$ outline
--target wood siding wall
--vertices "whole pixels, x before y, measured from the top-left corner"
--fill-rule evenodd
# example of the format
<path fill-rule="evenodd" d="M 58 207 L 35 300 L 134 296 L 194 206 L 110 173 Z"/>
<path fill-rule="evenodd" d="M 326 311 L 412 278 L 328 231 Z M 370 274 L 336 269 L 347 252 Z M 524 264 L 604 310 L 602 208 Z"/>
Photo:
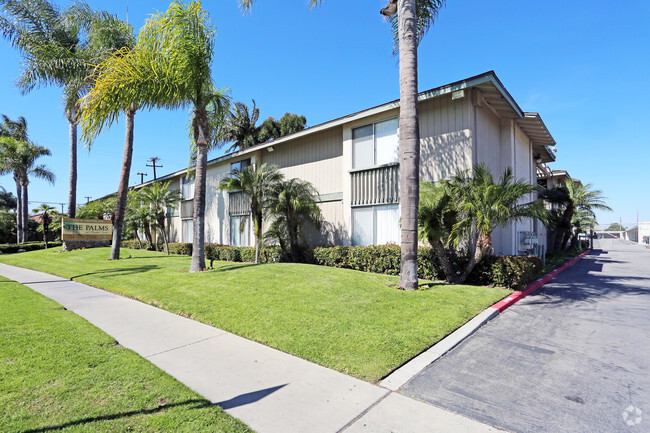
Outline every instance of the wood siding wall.
<path fill-rule="evenodd" d="M 287 179 L 296 178 L 308 181 L 317 189 L 320 194 L 340 193 L 343 189 L 342 154 L 342 127 L 338 127 L 295 140 L 295 142 L 280 144 L 272 153 L 262 149 L 262 162 L 278 166 Z"/>
<path fill-rule="evenodd" d="M 421 167 L 420 176 L 422 181 L 433 181 L 450 178 L 459 171 L 471 168 L 472 164 L 472 156 L 470 122 L 470 111 L 471 107 L 469 94 L 467 90 L 464 97 L 453 101 L 450 95 L 446 95 L 421 103 L 419 107 L 419 115 L 421 143 Z"/>

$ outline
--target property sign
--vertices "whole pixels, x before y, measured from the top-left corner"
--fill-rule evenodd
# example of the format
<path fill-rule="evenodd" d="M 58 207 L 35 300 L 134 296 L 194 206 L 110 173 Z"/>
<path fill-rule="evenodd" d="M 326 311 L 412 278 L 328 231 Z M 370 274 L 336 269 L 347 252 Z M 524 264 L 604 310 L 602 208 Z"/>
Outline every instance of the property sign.
<path fill-rule="evenodd" d="M 111 220 L 89 219 L 78 219 L 62 218 L 62 240 L 110 240 L 112 237 L 113 226 Z"/>

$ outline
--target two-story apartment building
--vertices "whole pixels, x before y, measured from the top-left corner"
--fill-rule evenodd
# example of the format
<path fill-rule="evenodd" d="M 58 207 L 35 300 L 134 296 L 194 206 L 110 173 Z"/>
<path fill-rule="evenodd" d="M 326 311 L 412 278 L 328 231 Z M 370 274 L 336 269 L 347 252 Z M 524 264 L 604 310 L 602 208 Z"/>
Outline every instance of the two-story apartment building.
<path fill-rule="evenodd" d="M 252 245 L 254 241 L 251 231 L 246 200 L 242 195 L 218 190 L 219 182 L 235 168 L 264 163 L 276 165 L 287 178 L 299 178 L 311 182 L 320 193 L 320 206 L 325 223 L 320 232 L 310 234 L 311 244 L 360 245 L 399 243 L 400 230 L 398 140 L 399 100 L 387 103 L 320 124 L 296 133 L 208 161 L 205 242 L 236 245 Z M 419 93 L 419 106 L 421 146 L 421 181 L 434 181 L 452 176 L 461 170 L 471 170 L 474 164 L 485 163 L 497 177 L 509 166 L 517 177 L 536 185 L 538 167 L 556 159 L 551 148 L 555 143 L 539 114 L 523 112 L 494 73 L 487 73 Z M 517 254 L 544 251 L 546 234 L 540 223 L 524 220 L 498 230 L 492 235 L 496 254 Z M 179 210 L 169 214 L 169 237 L 174 242 L 191 242 L 193 183 L 186 178 L 186 169 L 159 179 L 170 180 L 181 191 L 184 198 Z M 530 238 L 539 233 L 540 246 L 531 247 Z"/>

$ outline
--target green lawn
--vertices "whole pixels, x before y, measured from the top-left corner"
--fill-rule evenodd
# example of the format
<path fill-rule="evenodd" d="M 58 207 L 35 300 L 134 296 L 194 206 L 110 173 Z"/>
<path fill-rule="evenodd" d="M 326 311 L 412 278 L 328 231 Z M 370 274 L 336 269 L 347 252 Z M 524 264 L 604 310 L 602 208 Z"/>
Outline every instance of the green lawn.
<path fill-rule="evenodd" d="M 411 292 L 397 290 L 398 278 L 389 276 L 313 265 L 281 263 L 259 265 L 227 262 L 214 262 L 215 269 L 199 273 L 188 273 L 190 258 L 185 256 L 168 256 L 158 253 L 139 250 L 122 250 L 122 256 L 132 258 L 108 262 L 109 248 L 96 249 L 65 252 L 54 249 L 0 256 L 0 261 L 52 273 L 135 298 L 167 310 L 187 316 L 320 364 L 371 381 L 378 380 L 441 339 L 487 307 L 510 293 L 502 289 L 470 286 L 435 285 L 430 289 Z"/>
<path fill-rule="evenodd" d="M 47 432 L 51 431 L 100 432 L 133 431 L 146 432 L 251 432 L 248 428 L 135 353 L 116 344 L 115 340 L 56 303 L 19 284 L 0 277 L 0 431 L 4 433 L 15 432 Z"/>

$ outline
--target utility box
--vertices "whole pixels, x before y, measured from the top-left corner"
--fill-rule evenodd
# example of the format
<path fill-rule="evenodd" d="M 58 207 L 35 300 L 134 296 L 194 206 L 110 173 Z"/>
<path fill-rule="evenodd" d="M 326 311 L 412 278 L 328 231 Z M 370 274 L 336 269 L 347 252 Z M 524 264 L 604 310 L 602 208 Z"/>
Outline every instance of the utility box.
<path fill-rule="evenodd" d="M 524 251 L 530 253 L 535 249 L 539 242 L 538 241 L 537 234 L 534 232 L 521 231 L 519 234 L 519 250 Z"/>

